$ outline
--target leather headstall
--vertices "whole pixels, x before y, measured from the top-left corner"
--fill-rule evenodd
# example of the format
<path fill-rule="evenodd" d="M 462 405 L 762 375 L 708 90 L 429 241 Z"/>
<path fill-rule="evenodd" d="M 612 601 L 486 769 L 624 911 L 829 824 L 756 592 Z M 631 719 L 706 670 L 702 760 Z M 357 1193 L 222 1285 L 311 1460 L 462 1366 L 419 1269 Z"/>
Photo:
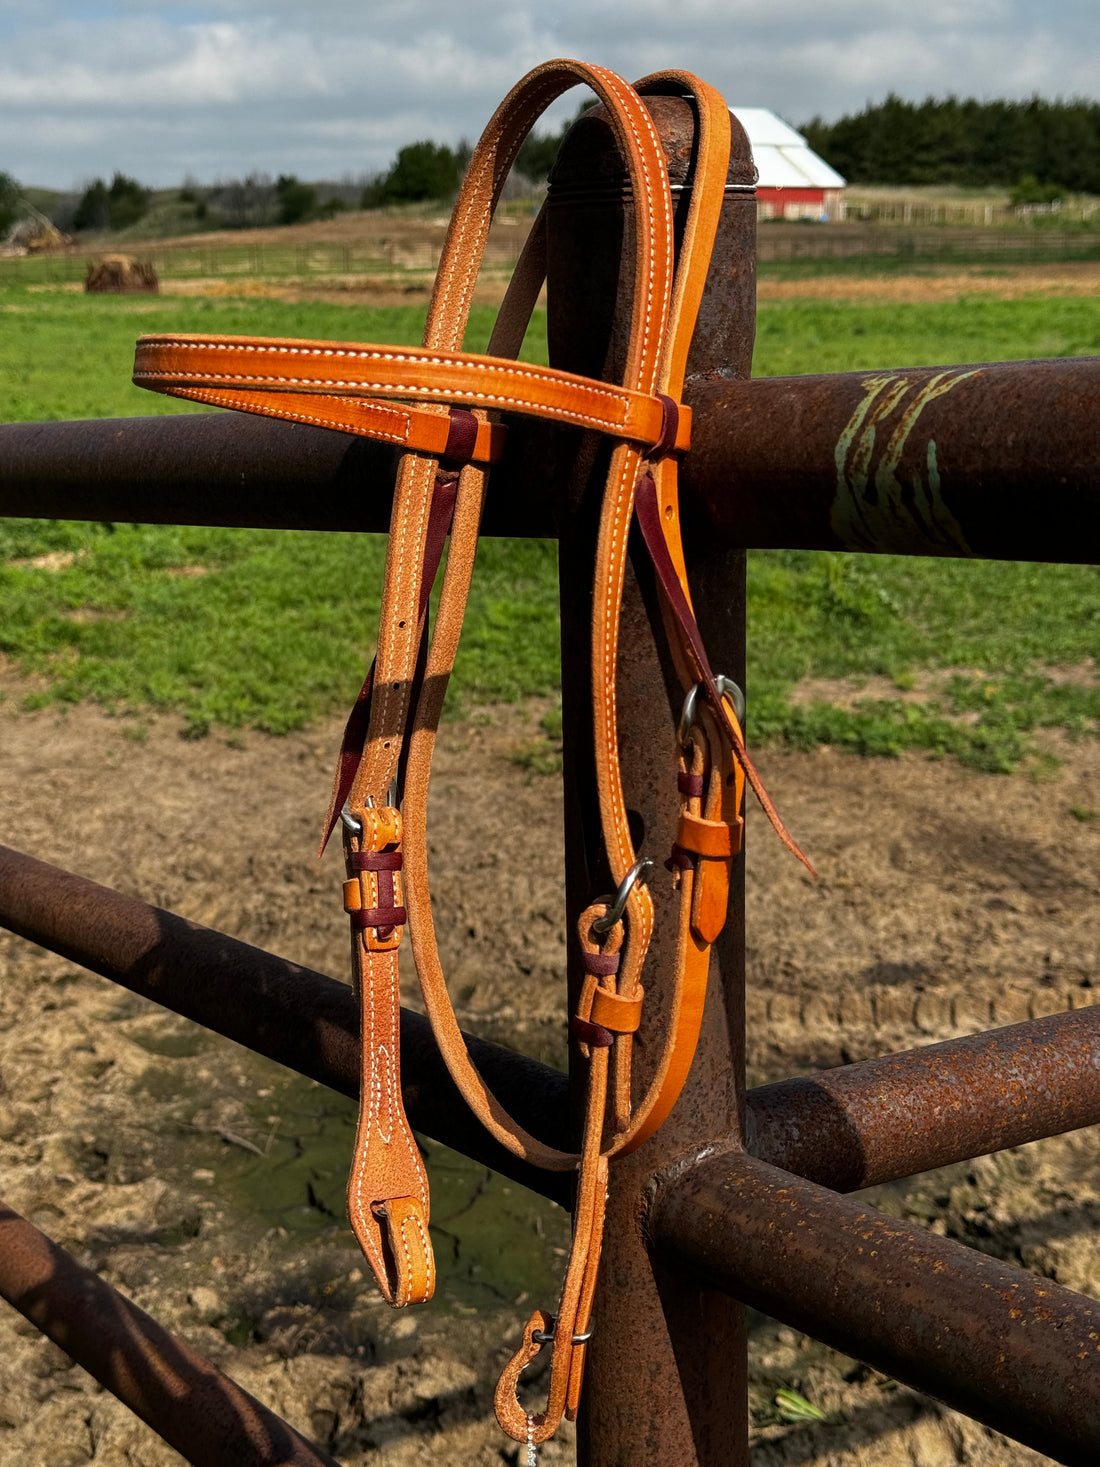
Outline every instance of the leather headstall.
<path fill-rule="evenodd" d="M 452 217 L 420 348 L 207 335 L 144 335 L 137 344 L 134 380 L 140 386 L 210 404 L 330 427 L 394 443 L 402 449 L 395 490 L 376 656 L 345 732 L 324 837 L 341 823 L 347 871 L 343 897 L 353 933 L 353 978 L 361 1005 L 362 1067 L 358 1129 L 348 1191 L 349 1219 L 384 1295 L 395 1307 L 428 1300 L 435 1285 L 427 1177 L 400 1100 L 398 952 L 407 926 L 428 1016 L 455 1083 L 486 1129 L 513 1153 L 539 1167 L 578 1174 L 573 1240 L 556 1315 L 534 1312 L 496 1390 L 496 1412 L 505 1431 L 532 1449 L 577 1409 L 600 1251 L 609 1162 L 641 1145 L 670 1113 L 688 1073 L 700 1027 L 710 947 L 724 924 L 732 859 L 741 847 L 743 785 L 749 782 L 783 841 L 804 860 L 778 818 L 749 758 L 731 693 L 711 671 L 694 616 L 680 539 L 676 465 L 690 440 L 690 412 L 680 401 L 690 345 L 722 204 L 730 151 L 730 113 L 717 91 L 685 71 L 661 71 L 632 86 L 606 68 L 562 59 L 537 67 L 503 100 L 473 154 Z M 617 896 L 595 900 L 579 918 L 578 936 L 586 977 L 570 1030 L 587 1064 L 587 1095 L 580 1151 L 563 1153 L 530 1135 L 496 1099 L 471 1061 L 447 992 L 433 929 L 427 865 L 427 790 L 437 727 L 463 621 L 490 465 L 502 452 L 508 419 L 518 414 L 599 430 L 613 440 L 597 546 L 591 644 L 594 736 L 602 832 Z M 586 83 L 605 106 L 626 162 L 635 214 L 632 321 L 621 382 L 607 383 L 515 360 L 546 272 L 541 215 L 520 258 L 485 356 L 461 351 L 476 275 L 499 193 L 521 143 L 545 108 L 576 83 Z M 654 906 L 630 832 L 620 772 L 615 690 L 619 623 L 629 529 L 635 516 L 654 568 L 674 663 L 688 697 L 677 771 L 682 816 L 670 860 L 679 895 L 677 962 L 655 1072 L 639 1101 L 631 1096 L 632 1037 L 644 1019 L 642 971 L 654 924 Z M 678 260 L 674 265 L 672 203 L 664 156 L 642 96 L 670 88 L 691 94 L 698 117 L 694 182 Z M 541 1350 L 553 1345 L 546 1409 L 530 1415 L 516 1398 L 519 1375 Z M 449 540 L 435 627 L 429 637 L 427 601 Z"/>

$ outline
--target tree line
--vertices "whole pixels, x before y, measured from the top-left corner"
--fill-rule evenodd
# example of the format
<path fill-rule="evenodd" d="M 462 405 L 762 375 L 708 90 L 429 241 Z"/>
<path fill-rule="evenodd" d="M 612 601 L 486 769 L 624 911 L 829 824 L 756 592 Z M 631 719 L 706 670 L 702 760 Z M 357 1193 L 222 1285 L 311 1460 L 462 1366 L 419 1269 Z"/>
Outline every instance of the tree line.
<path fill-rule="evenodd" d="M 890 93 L 885 100 L 830 123 L 817 116 L 799 129 L 813 149 L 850 182 L 885 185 L 952 184 L 977 187 L 1000 186 L 1018 191 L 1018 202 L 1041 202 L 1041 197 L 1025 197 L 1029 190 L 1050 198 L 1066 192 L 1100 193 L 1100 104 L 1084 100 L 1048 102 L 1036 97 L 1026 101 L 982 101 L 950 97 L 913 103 Z"/>
<path fill-rule="evenodd" d="M 1100 194 L 1100 104 L 1083 100 L 1048 102 L 1036 97 L 1020 102 L 949 98 L 913 103 L 893 95 L 830 123 L 817 116 L 800 129 L 810 146 L 852 183 L 891 185 L 946 184 L 1007 187 L 1015 203 L 1040 203 L 1073 192 Z M 449 145 L 421 139 L 400 149 L 388 170 L 363 185 L 313 185 L 286 173 L 275 178 L 259 173 L 206 188 L 187 180 L 176 196 L 207 227 L 243 228 L 324 218 L 341 210 L 453 199 L 472 152 L 467 142 Z M 53 222 L 73 231 L 121 231 L 134 225 L 150 211 L 155 195 L 133 178 L 117 171 L 109 183 L 98 177 L 60 207 Z M 532 189 L 545 183 L 561 142 L 575 119 L 571 118 L 556 132 L 528 137 L 517 155 L 516 170 Z M 0 239 L 21 214 L 22 191 L 12 175 L 0 171 Z"/>
<path fill-rule="evenodd" d="M 311 184 L 286 173 L 274 179 L 260 171 L 206 188 L 188 179 L 175 197 L 208 227 L 244 228 L 304 222 L 329 216 L 351 207 L 370 208 L 417 202 L 449 201 L 457 192 L 472 151 L 465 140 L 454 147 L 423 139 L 402 147 L 385 173 L 353 187 Z M 109 183 L 97 176 L 76 196 L 70 196 L 55 209 L 55 223 L 72 232 L 117 232 L 132 227 L 148 214 L 154 203 L 154 192 L 118 170 Z M 556 133 L 528 137 L 518 153 L 516 170 L 532 189 L 544 183 L 571 119 Z M 0 172 L 0 239 L 21 215 L 22 189 L 9 173 Z"/>

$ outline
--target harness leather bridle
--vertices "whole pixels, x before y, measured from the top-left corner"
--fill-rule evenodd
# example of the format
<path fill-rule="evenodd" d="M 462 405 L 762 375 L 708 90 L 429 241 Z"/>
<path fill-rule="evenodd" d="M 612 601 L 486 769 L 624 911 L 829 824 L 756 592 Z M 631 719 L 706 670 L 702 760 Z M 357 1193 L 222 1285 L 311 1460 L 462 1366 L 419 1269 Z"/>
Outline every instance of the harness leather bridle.
<path fill-rule="evenodd" d="M 538 66 L 497 109 L 471 159 L 452 217 L 421 348 L 199 335 L 148 335 L 138 341 L 134 377 L 137 385 L 210 404 L 330 427 L 394 443 L 403 449 L 395 490 L 376 658 L 348 721 L 324 836 L 342 822 L 347 871 L 343 897 L 353 932 L 353 975 L 362 1013 L 362 1071 L 358 1127 L 348 1193 L 350 1221 L 386 1299 L 397 1307 L 430 1299 L 435 1281 L 426 1172 L 403 1110 L 400 1089 L 398 951 L 407 924 L 426 1008 L 442 1053 L 460 1092 L 489 1132 L 514 1154 L 544 1169 L 578 1172 L 573 1241 L 556 1317 L 536 1309 L 495 1393 L 498 1419 L 515 1441 L 540 1443 L 577 1409 L 600 1247 L 609 1162 L 639 1146 L 659 1128 L 681 1092 L 698 1036 L 711 946 L 724 924 L 732 858 L 741 847 L 743 784 L 749 783 L 785 844 L 804 860 L 776 813 L 748 757 L 731 692 L 710 670 L 691 606 L 678 525 L 677 460 L 689 445 L 690 411 L 680 403 L 687 357 L 723 199 L 730 148 L 730 115 L 719 93 L 689 73 L 667 70 L 631 86 L 605 68 L 564 60 Z M 469 1057 L 445 984 L 433 929 L 427 867 L 427 791 L 435 737 L 467 598 L 489 468 L 502 451 L 508 417 L 516 413 L 601 431 L 614 439 L 597 543 L 591 651 L 595 753 L 601 824 L 616 896 L 594 901 L 577 922 L 586 978 L 570 1028 L 589 1069 L 580 1152 L 560 1152 L 527 1133 L 494 1097 Z M 515 360 L 545 275 L 545 224 L 539 215 L 512 279 L 485 356 L 461 352 L 474 285 L 497 198 L 522 141 L 548 104 L 581 81 L 603 102 L 627 164 L 635 214 L 632 321 L 622 381 L 614 385 Z M 678 772 L 682 814 L 670 861 L 679 889 L 678 946 L 668 1019 L 654 1075 L 638 1103 L 631 1103 L 631 1043 L 643 1011 L 642 972 L 655 912 L 632 839 L 621 783 L 615 696 L 618 628 L 628 533 L 634 516 L 653 563 L 673 660 L 687 697 Z M 674 270 L 672 205 L 664 157 L 642 95 L 670 90 L 691 94 L 698 115 L 694 180 L 678 261 Z M 516 1395 L 520 1372 L 550 1343 L 554 1346 L 546 1410 L 528 1416 Z M 449 550 L 433 634 L 428 636 L 428 599 L 449 537 Z"/>

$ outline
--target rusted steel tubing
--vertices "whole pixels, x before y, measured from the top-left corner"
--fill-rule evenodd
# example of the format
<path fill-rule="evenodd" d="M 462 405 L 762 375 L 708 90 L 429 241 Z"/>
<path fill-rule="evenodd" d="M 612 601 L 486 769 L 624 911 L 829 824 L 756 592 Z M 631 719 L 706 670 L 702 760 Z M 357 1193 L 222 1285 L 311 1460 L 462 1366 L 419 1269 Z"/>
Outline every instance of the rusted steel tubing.
<path fill-rule="evenodd" d="M 852 1190 L 1100 1121 L 1100 1006 L 758 1088 L 746 1096 L 747 1145 L 761 1159 L 838 1190 Z M 0 845 L 0 924 L 352 1098 L 358 1087 L 357 1015 L 349 988 L 337 981 Z M 458 1098 L 423 1015 L 402 1010 L 402 1063 L 406 1103 L 416 1128 L 567 1205 L 565 1179 L 525 1166 L 489 1141 Z M 531 1129 L 564 1146 L 567 1134 L 565 1076 L 535 1061 L 470 1035 L 468 1042 L 496 1092 L 526 1118 Z"/>
<path fill-rule="evenodd" d="M 760 1087 L 747 1095 L 746 1146 L 758 1158 L 839 1192 L 851 1191 L 1100 1122 L 1100 1006 L 1048 1017 Z"/>
<path fill-rule="evenodd" d="M 319 1449 L 211 1364 L 11 1209 L 0 1202 L 0 1295 L 134 1412 L 195 1467 L 340 1467 L 331 1456 Z"/>
<path fill-rule="evenodd" d="M 392 448 L 354 435 L 231 412 L 0 425 L 0 517 L 25 516 L 82 520 L 241 526 L 321 530 L 388 531 L 396 459 Z M 486 510 L 486 533 L 503 535 L 552 534 L 547 498 L 529 495 L 523 470 L 526 424 L 510 430 L 509 469 L 502 464 L 494 472 L 497 490 Z"/>
<path fill-rule="evenodd" d="M 706 525 L 707 545 L 891 551 L 925 555 L 1073 562 L 1094 560 L 1100 504 L 1100 359 L 1075 359 L 734 381 L 724 376 L 691 378 L 684 393 L 693 410 L 693 448 L 683 464 L 684 498 Z M 0 515 L 310 529 L 384 530 L 388 524 L 392 478 L 390 449 L 346 434 L 232 413 L 77 422 L 0 425 Z M 558 523 L 552 505 L 552 486 L 576 436 L 537 424 L 514 424 L 503 462 L 494 469 L 484 522 L 487 534 L 554 535 Z"/>
<path fill-rule="evenodd" d="M 1100 358 L 1072 359 L 860 372 L 731 382 L 716 379 L 692 383 L 693 445 L 683 469 L 693 500 L 706 516 L 709 532 L 749 547 L 833 549 L 1088 563 L 1096 559 L 1100 502 Z"/>
<path fill-rule="evenodd" d="M 296 1071 L 354 1098 L 358 1095 L 360 1067 L 357 1011 L 350 988 L 340 982 L 0 845 L 0 925 Z M 425 1016 L 401 1010 L 403 1097 L 413 1127 L 566 1206 L 570 1200 L 570 1177 L 529 1167 L 491 1139 L 460 1097 L 443 1062 Z M 563 1148 L 567 1145 L 566 1076 L 503 1047 L 467 1035 L 469 1050 L 494 1091 L 530 1131 Z"/>
<path fill-rule="evenodd" d="M 660 1260 L 822 1340 L 1071 1467 L 1094 1467 L 1100 1448 L 1100 1304 L 1018 1268 L 903 1223 L 743 1154 L 726 1152 L 683 1169 L 657 1188 L 650 1215 L 651 1238 Z"/>

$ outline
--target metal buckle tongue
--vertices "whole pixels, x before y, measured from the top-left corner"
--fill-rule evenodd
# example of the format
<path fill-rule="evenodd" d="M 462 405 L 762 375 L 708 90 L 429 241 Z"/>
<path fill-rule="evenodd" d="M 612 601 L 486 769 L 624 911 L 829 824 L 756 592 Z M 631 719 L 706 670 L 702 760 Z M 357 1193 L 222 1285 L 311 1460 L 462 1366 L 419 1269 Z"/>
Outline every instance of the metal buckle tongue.
<path fill-rule="evenodd" d="M 362 823 L 350 813 L 346 799 L 338 817 L 352 835 L 358 836 L 362 835 Z M 396 777 L 391 781 L 386 798 L 386 805 L 390 807 L 396 807 L 398 799 L 398 781 Z M 373 808 L 375 804 L 373 797 L 368 795 L 366 802 L 367 808 Z"/>

